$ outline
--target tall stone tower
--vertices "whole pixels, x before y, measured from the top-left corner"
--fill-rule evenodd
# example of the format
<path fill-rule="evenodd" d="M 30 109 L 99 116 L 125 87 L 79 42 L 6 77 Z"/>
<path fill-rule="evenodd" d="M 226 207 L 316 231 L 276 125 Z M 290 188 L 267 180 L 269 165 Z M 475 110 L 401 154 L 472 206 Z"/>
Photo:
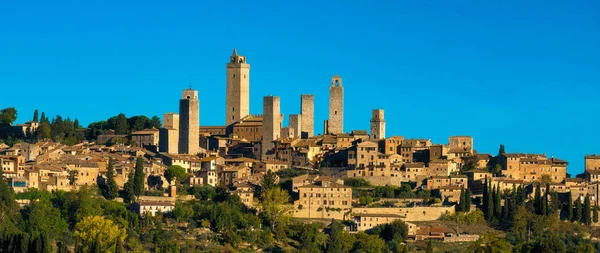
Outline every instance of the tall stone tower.
<path fill-rule="evenodd" d="M 281 124 L 280 101 L 280 97 L 276 96 L 265 96 L 263 99 L 263 128 L 262 132 L 263 136 L 262 141 L 262 146 L 261 159 L 266 161 L 268 152 L 274 148 L 274 144 L 273 141 L 279 139 L 281 131 Z"/>
<path fill-rule="evenodd" d="M 386 123 L 384 119 L 384 110 L 380 109 L 373 109 L 372 112 L 372 117 L 370 121 L 370 134 L 369 139 L 374 140 L 385 139 L 385 123 Z"/>
<path fill-rule="evenodd" d="M 179 146 L 179 114 L 171 113 L 163 114 L 163 127 L 159 131 L 159 151 L 168 153 L 173 154 L 177 154 Z"/>
<path fill-rule="evenodd" d="M 237 54 L 236 49 L 234 49 L 232 54 L 230 57 L 230 62 L 226 64 L 226 125 L 229 125 L 241 119 L 249 114 L 249 75 L 250 65 L 246 63 L 246 58 Z"/>
<path fill-rule="evenodd" d="M 190 88 L 183 91 L 180 101 L 179 134 L 179 154 L 195 154 L 199 153 L 199 108 L 198 91 L 194 90 Z"/>
<path fill-rule="evenodd" d="M 292 130 L 293 128 L 293 137 L 300 137 L 301 135 L 302 127 L 301 122 L 302 124 L 302 115 L 300 114 L 290 114 L 289 117 L 289 126 Z"/>
<path fill-rule="evenodd" d="M 332 79 L 330 88 L 329 109 L 328 130 L 327 132 L 331 134 L 336 134 L 343 133 L 344 107 L 344 90 L 342 84 L 342 79 L 336 74 Z"/>
<path fill-rule="evenodd" d="M 314 95 L 310 94 L 301 94 L 301 118 L 302 116 L 301 125 L 301 131 L 306 133 L 307 137 L 311 137 L 314 136 Z M 302 136 L 301 132 L 298 136 Z"/>

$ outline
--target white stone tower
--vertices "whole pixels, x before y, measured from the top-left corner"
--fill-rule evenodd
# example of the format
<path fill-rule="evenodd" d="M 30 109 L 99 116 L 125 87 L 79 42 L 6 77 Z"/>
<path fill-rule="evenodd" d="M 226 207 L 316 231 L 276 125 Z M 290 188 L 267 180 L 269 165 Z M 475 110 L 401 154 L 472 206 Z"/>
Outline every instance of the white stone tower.
<path fill-rule="evenodd" d="M 372 117 L 370 121 L 370 134 L 369 139 L 374 140 L 385 139 L 385 125 L 384 114 L 384 110 L 380 109 L 373 109 L 372 112 Z"/>
<path fill-rule="evenodd" d="M 343 133 L 344 107 L 344 90 L 342 84 L 342 80 L 339 75 L 335 75 L 332 79 L 330 88 L 329 109 L 328 129 L 327 133 L 334 134 L 338 134 Z"/>
<path fill-rule="evenodd" d="M 159 131 L 159 152 L 164 152 L 172 154 L 177 154 L 179 146 L 179 114 L 171 113 L 163 114 L 163 127 Z"/>
<path fill-rule="evenodd" d="M 301 118 L 302 116 L 301 125 L 301 131 L 307 133 L 307 137 L 311 137 L 314 136 L 314 95 L 310 94 L 301 94 Z M 301 133 L 298 135 L 301 136 Z"/>
<path fill-rule="evenodd" d="M 281 131 L 281 125 L 282 119 L 280 111 L 280 97 L 276 96 L 265 96 L 263 99 L 263 127 L 262 132 L 263 136 L 262 141 L 262 146 L 261 159 L 266 161 L 267 157 L 268 151 L 272 151 L 274 147 L 273 141 L 279 139 Z"/>
<path fill-rule="evenodd" d="M 249 75 L 250 65 L 246 63 L 246 57 L 237 54 L 236 49 L 234 49 L 232 54 L 230 57 L 230 62 L 226 64 L 226 125 L 229 125 L 245 117 L 249 114 Z"/>
<path fill-rule="evenodd" d="M 183 91 L 180 101 L 179 128 L 179 154 L 195 154 L 199 153 L 199 108 L 198 91 L 190 88 Z"/>

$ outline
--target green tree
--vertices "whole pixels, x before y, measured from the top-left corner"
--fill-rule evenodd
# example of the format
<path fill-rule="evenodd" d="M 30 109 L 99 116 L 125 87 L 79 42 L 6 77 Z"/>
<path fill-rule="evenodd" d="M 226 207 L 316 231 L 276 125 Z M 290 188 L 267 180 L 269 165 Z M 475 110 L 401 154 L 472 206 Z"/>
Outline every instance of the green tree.
<path fill-rule="evenodd" d="M 388 241 L 397 240 L 402 242 L 407 239 L 408 233 L 408 227 L 405 222 L 400 220 L 396 220 L 391 223 L 383 224 L 376 227 L 372 229 L 373 233 L 378 234 L 383 240 Z"/>
<path fill-rule="evenodd" d="M 79 122 L 77 118 L 76 118 L 73 123 L 73 127 L 75 130 L 80 128 Z"/>
<path fill-rule="evenodd" d="M 501 202 L 502 194 L 500 189 L 500 185 L 498 184 L 495 189 L 494 192 L 494 217 L 498 219 L 501 218 L 502 208 Z"/>
<path fill-rule="evenodd" d="M 542 213 L 542 202 L 543 202 L 541 194 L 540 184 L 538 183 L 536 183 L 534 197 L 534 203 L 535 213 L 539 215 L 543 214 Z"/>
<path fill-rule="evenodd" d="M 18 113 L 17 115 L 17 111 L 14 107 L 11 107 L 7 108 L 0 110 L 0 124 L 7 125 L 12 125 L 12 123 L 16 120 Z"/>
<path fill-rule="evenodd" d="M 124 185 L 123 196 L 124 200 L 126 203 L 130 203 L 134 202 L 136 198 L 135 189 L 135 182 L 134 184 L 135 178 L 135 174 L 134 170 L 131 170 L 128 176 L 128 180 L 127 181 Z"/>
<path fill-rule="evenodd" d="M 277 179 L 277 177 L 276 173 L 275 173 L 270 170 L 268 170 L 266 174 L 263 177 L 260 182 L 261 191 L 267 191 L 275 187 Z"/>
<path fill-rule="evenodd" d="M 44 122 L 49 123 L 48 120 L 48 118 L 46 117 L 44 112 L 42 112 L 40 119 L 39 123 L 40 121 L 40 123 Z"/>
<path fill-rule="evenodd" d="M 577 197 L 575 204 L 575 210 L 573 218 L 573 221 L 578 223 L 582 221 L 583 217 L 582 218 L 583 212 L 582 204 L 580 198 L 581 197 Z"/>
<path fill-rule="evenodd" d="M 548 232 L 543 234 L 540 239 L 536 242 L 531 252 L 542 253 L 566 253 L 566 246 L 564 242 L 556 232 L 552 231 L 548 231 Z"/>
<path fill-rule="evenodd" d="M 126 230 L 113 222 L 112 220 L 99 216 L 88 216 L 78 223 L 76 224 L 74 233 L 73 234 L 77 240 L 84 248 L 88 248 L 90 251 L 90 246 L 96 244 L 100 252 L 104 252 L 114 245 L 118 238 L 121 240 L 125 239 L 126 235 Z"/>
<path fill-rule="evenodd" d="M 46 139 L 50 139 L 52 136 L 52 131 L 51 127 L 47 122 L 43 121 L 42 121 L 36 130 L 36 136 L 38 140 Z"/>
<path fill-rule="evenodd" d="M 583 210 L 582 221 L 584 224 L 589 226 L 592 222 L 591 217 L 591 208 L 589 194 L 586 194 L 586 196 L 584 200 Z"/>
<path fill-rule="evenodd" d="M 598 222 L 598 207 L 596 206 L 594 206 L 593 211 L 593 222 L 596 223 Z"/>
<path fill-rule="evenodd" d="M 116 117 L 115 128 L 115 133 L 118 134 L 125 134 L 129 133 L 129 127 L 128 125 L 126 116 L 122 113 L 121 113 Z"/>
<path fill-rule="evenodd" d="M 433 248 L 432 241 L 430 240 L 427 241 L 427 246 L 425 252 L 428 253 L 433 253 Z"/>
<path fill-rule="evenodd" d="M 119 237 L 118 236 L 115 246 L 115 253 L 124 253 L 126 252 L 123 245 L 123 240 Z"/>
<path fill-rule="evenodd" d="M 288 222 L 289 218 L 289 213 L 292 208 L 288 203 L 290 198 L 287 191 L 283 190 L 278 187 L 275 187 L 268 190 L 262 192 L 262 197 L 260 202 L 261 212 L 267 219 L 270 225 L 272 231 L 275 232 L 275 228 L 279 225 L 284 225 Z"/>
<path fill-rule="evenodd" d="M 502 144 L 501 143 L 499 150 L 499 154 L 505 154 L 505 146 Z"/>
<path fill-rule="evenodd" d="M 567 208 L 566 206 L 567 212 L 567 219 L 571 221 L 574 219 L 573 207 L 573 203 L 572 194 L 570 191 L 568 194 Z"/>
<path fill-rule="evenodd" d="M 159 117 L 155 116 L 154 115 L 151 119 L 151 127 L 154 128 L 158 129 L 161 128 L 161 121 Z"/>
<path fill-rule="evenodd" d="M 141 196 L 144 191 L 145 174 L 144 171 L 144 162 L 142 157 L 138 157 L 136 161 L 135 171 L 133 184 L 135 196 Z"/>
<path fill-rule="evenodd" d="M 33 122 L 38 122 L 38 111 L 36 108 L 34 111 L 33 118 Z"/>
<path fill-rule="evenodd" d="M 329 235 L 327 242 L 326 252 L 331 253 L 340 253 L 344 252 L 343 250 L 342 237 L 343 229 L 343 225 L 334 219 L 332 219 L 331 227 Z"/>
<path fill-rule="evenodd" d="M 114 159 L 110 158 L 109 159 L 106 176 L 106 183 L 103 192 L 104 197 L 107 199 L 111 200 L 115 199 L 118 195 L 118 185 L 116 184 L 115 177 L 115 171 L 113 167 L 113 160 Z"/>
<path fill-rule="evenodd" d="M 70 170 L 67 177 L 70 185 L 75 185 L 78 178 L 79 173 L 78 170 Z"/>
<path fill-rule="evenodd" d="M 17 233 L 19 232 L 18 224 L 20 223 L 21 217 L 19 212 L 19 208 L 14 198 L 14 194 L 13 190 L 9 187 L 8 183 L 3 178 L 3 174 L 0 168 L 0 235 L 5 235 Z"/>
<path fill-rule="evenodd" d="M 188 178 L 188 174 L 186 173 L 186 169 L 178 165 L 171 165 L 165 170 L 164 175 L 166 179 L 170 182 L 175 178 L 177 178 L 178 183 L 182 183 Z"/>
<path fill-rule="evenodd" d="M 59 209 L 54 207 L 48 199 L 41 199 L 37 200 L 33 200 L 23 211 L 24 218 L 27 232 L 32 236 L 40 237 L 48 235 L 49 239 L 53 240 L 64 232 L 68 230 L 67 222 L 61 217 L 61 213 Z"/>
<path fill-rule="evenodd" d="M 355 244 L 353 250 L 354 252 L 369 253 L 380 253 L 384 250 L 385 246 L 385 241 L 376 235 L 369 235 L 363 232 L 356 233 L 356 239 Z"/>

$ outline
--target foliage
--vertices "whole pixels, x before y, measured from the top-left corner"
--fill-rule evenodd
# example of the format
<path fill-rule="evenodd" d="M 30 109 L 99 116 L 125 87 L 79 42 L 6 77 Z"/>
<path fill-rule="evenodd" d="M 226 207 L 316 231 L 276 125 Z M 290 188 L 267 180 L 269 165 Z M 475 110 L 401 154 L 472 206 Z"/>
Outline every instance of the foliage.
<path fill-rule="evenodd" d="M 38 199 L 40 200 L 35 200 L 23 210 L 23 218 L 25 222 L 27 233 L 33 236 L 48 236 L 49 239 L 53 239 L 67 231 L 68 227 L 66 221 L 61 217 L 61 213 L 59 209 L 54 207 L 49 199 Z"/>
<path fill-rule="evenodd" d="M 278 187 L 273 188 L 262 192 L 261 202 L 260 200 L 261 214 L 265 216 L 267 221 L 270 225 L 272 231 L 275 232 L 275 228 L 279 225 L 284 225 L 288 222 L 289 218 L 289 212 L 291 211 L 292 207 L 288 204 L 289 200 L 289 196 L 287 191 L 283 190 Z"/>
<path fill-rule="evenodd" d="M 1 110 L 0 111 L 0 124 L 5 125 L 12 125 L 12 124 L 16 119 L 18 114 L 16 109 L 13 107 L 8 107 L 10 108 L 5 108 Z"/>
<path fill-rule="evenodd" d="M 142 157 L 138 157 L 136 160 L 135 172 L 133 180 L 133 188 L 135 196 L 141 196 L 144 190 L 145 175 L 144 172 L 144 162 Z"/>
<path fill-rule="evenodd" d="M 408 226 L 402 220 L 396 220 L 391 223 L 383 224 L 375 227 L 368 231 L 369 234 L 375 234 L 377 235 L 386 241 L 390 241 L 395 240 L 403 241 L 407 238 L 408 234 Z"/>
<path fill-rule="evenodd" d="M 371 187 L 372 186 L 369 182 L 362 178 L 345 178 L 344 181 L 344 185 L 349 186 L 355 188 L 367 187 Z"/>
<path fill-rule="evenodd" d="M 384 251 L 385 245 L 385 241 L 376 235 L 369 235 L 363 232 L 356 233 L 356 240 L 352 252 L 373 253 L 380 253 Z"/>
<path fill-rule="evenodd" d="M 105 251 L 115 246 L 117 239 L 124 240 L 126 236 L 126 230 L 120 227 L 111 220 L 100 216 L 90 216 L 86 217 L 76 224 L 74 233 L 73 234 L 84 250 L 90 246 L 95 244 L 100 251 Z"/>
<path fill-rule="evenodd" d="M 464 212 L 460 212 L 452 213 L 447 212 L 439 218 L 441 219 L 439 220 L 448 221 L 452 221 L 457 222 L 460 224 L 475 225 L 479 224 L 483 224 L 485 220 L 483 212 L 478 209 L 468 213 Z"/>
<path fill-rule="evenodd" d="M 188 174 L 186 173 L 186 169 L 178 165 L 171 165 L 165 170 L 164 175 L 166 179 L 170 182 L 175 178 L 177 178 L 178 183 L 182 183 L 188 178 Z"/>
<path fill-rule="evenodd" d="M 102 194 L 105 198 L 110 200 L 115 199 L 118 195 L 118 187 L 115 180 L 115 171 L 113 167 L 113 162 L 112 158 L 109 158 L 108 166 L 107 168 L 106 179 L 105 184 L 101 186 L 101 190 Z"/>

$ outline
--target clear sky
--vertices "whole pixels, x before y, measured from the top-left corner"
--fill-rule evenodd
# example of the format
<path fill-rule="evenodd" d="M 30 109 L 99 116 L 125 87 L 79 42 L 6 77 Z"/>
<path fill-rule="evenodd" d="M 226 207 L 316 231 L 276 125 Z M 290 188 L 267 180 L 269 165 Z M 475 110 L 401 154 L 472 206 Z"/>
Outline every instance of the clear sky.
<path fill-rule="evenodd" d="M 345 87 L 345 130 L 368 129 L 372 108 L 384 108 L 388 135 L 429 138 L 436 143 L 446 143 L 450 135 L 472 135 L 478 152 L 496 154 L 500 143 L 505 144 L 507 152 L 542 153 L 568 160 L 570 173 L 582 172 L 584 154 L 600 153 L 600 1 L 582 1 L 187 1 L 7 1 L 0 1 L 0 108 L 14 106 L 19 112 L 18 122 L 29 121 L 36 108 L 50 116 L 78 118 L 83 125 L 119 114 L 152 116 L 178 110 L 178 98 L 189 82 L 200 93 L 201 125 L 223 125 L 225 120 L 225 64 L 234 47 L 251 63 L 251 113 L 262 114 L 262 97 L 270 94 L 280 96 L 284 116 L 299 113 L 300 93 L 316 94 L 316 133 L 322 133 L 322 123 L 327 114 L 328 88 L 332 76 L 339 73 Z"/>

